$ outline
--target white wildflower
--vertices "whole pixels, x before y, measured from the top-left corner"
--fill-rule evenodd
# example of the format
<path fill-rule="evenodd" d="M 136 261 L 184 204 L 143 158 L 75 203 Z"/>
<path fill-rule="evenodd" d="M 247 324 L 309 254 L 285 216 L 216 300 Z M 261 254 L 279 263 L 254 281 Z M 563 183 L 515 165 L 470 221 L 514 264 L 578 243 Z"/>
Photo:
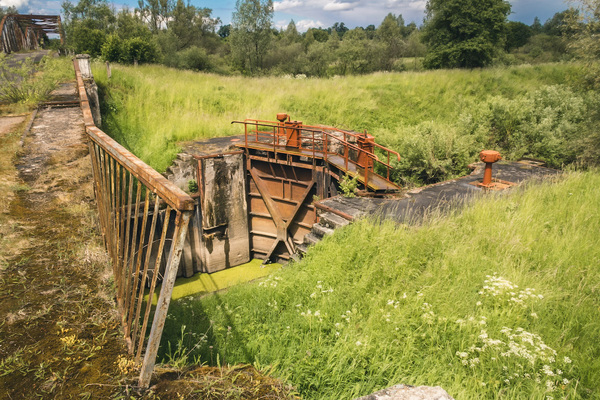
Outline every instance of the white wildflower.
<path fill-rule="evenodd" d="M 469 366 L 472 368 L 476 367 L 474 366 L 476 365 L 480 363 L 480 362 L 479 358 L 474 358 L 469 360 Z"/>
<path fill-rule="evenodd" d="M 543 365 L 542 370 L 543 373 L 548 376 L 553 376 L 555 375 L 550 366 L 547 365 Z"/>

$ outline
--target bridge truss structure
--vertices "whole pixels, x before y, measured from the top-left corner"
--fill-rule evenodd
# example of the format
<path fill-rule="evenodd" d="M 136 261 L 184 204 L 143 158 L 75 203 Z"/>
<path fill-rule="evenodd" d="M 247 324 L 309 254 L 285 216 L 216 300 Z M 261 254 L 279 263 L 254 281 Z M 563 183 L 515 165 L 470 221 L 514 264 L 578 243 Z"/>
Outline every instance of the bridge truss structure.
<path fill-rule="evenodd" d="M 64 36 L 60 16 L 56 15 L 39 15 L 7 14 L 0 21 L 0 51 L 7 54 L 24 50 L 34 50 L 39 48 L 41 39 L 45 37 L 49 34 L 56 34 L 60 35 L 60 40 L 64 45 Z"/>

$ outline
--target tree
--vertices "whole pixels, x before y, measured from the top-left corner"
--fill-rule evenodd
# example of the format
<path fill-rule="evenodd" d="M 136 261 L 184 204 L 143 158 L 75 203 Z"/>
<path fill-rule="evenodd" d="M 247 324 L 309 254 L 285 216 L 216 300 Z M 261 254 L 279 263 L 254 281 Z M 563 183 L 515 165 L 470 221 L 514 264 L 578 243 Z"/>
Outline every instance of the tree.
<path fill-rule="evenodd" d="M 542 32 L 549 35 L 554 36 L 568 36 L 572 34 L 570 26 L 569 21 L 575 21 L 578 19 L 578 15 L 579 11 L 576 9 L 569 9 L 561 12 L 555 13 L 553 17 L 545 22 L 542 28 Z"/>
<path fill-rule="evenodd" d="M 225 25 L 223 25 L 219 28 L 218 33 L 219 37 L 223 38 L 224 39 L 230 36 L 231 30 L 231 25 L 229 24 Z"/>
<path fill-rule="evenodd" d="M 327 30 L 319 28 L 309 28 L 306 34 L 308 36 L 309 32 L 311 34 L 314 39 L 318 42 L 323 43 L 327 42 L 329 39 L 329 34 Z"/>
<path fill-rule="evenodd" d="M 75 5 L 69 1 L 65 1 L 62 5 L 64 18 L 63 24 L 66 35 L 67 46 L 79 53 L 86 53 L 92 56 L 99 56 L 103 45 L 107 35 L 114 32 L 116 20 L 114 9 L 110 6 L 106 0 L 81 0 Z"/>
<path fill-rule="evenodd" d="M 295 23 L 292 19 L 283 33 L 283 37 L 286 42 L 291 43 L 299 42 L 301 40 L 301 36 L 299 34 Z"/>
<path fill-rule="evenodd" d="M 349 74 L 361 74 L 371 72 L 374 65 L 373 60 L 375 57 L 373 49 L 373 43 L 367 39 L 366 33 L 363 28 L 359 27 L 349 31 L 345 34 L 336 51 L 337 59 L 337 64 L 336 73 L 342 75 Z M 336 34 L 332 32 L 332 37 Z"/>
<path fill-rule="evenodd" d="M 521 22 L 509 21 L 507 24 L 507 37 L 505 47 L 506 51 L 510 51 L 513 49 L 518 48 L 524 46 L 532 35 L 532 29 L 527 25 Z"/>
<path fill-rule="evenodd" d="M 382 54 L 381 65 L 386 70 L 391 70 L 392 67 L 395 60 L 401 56 L 404 45 L 403 36 L 404 20 L 400 14 L 397 18 L 394 14 L 389 13 L 377 29 L 376 34 L 377 39 L 383 44 L 384 50 Z"/>
<path fill-rule="evenodd" d="M 346 27 L 344 22 L 335 22 L 333 26 L 329 29 L 331 29 L 331 31 L 336 31 L 340 38 L 342 38 L 347 31 L 349 31 L 349 28 Z"/>
<path fill-rule="evenodd" d="M 63 23 L 66 27 L 68 38 L 68 32 L 69 26 L 73 26 L 80 22 L 84 24 L 87 28 L 101 30 L 107 33 L 113 29 L 116 21 L 115 12 L 113 8 L 108 4 L 107 0 L 81 0 L 74 6 L 69 0 L 65 0 L 62 4 L 64 19 Z"/>
<path fill-rule="evenodd" d="M 577 8 L 570 13 L 570 18 L 565 21 L 568 27 L 568 31 L 573 39 L 571 47 L 575 54 L 585 62 L 584 78 L 589 86 L 597 89 L 600 88 L 600 0 L 579 0 L 576 5 Z"/>
<path fill-rule="evenodd" d="M 9 6 L 5 8 L 4 7 L 0 7 L 0 21 L 5 15 L 12 14 L 18 14 L 18 11 L 16 7 L 14 6 Z"/>
<path fill-rule="evenodd" d="M 147 25 L 143 21 L 139 12 L 132 12 L 126 6 L 117 14 L 116 21 L 116 34 L 122 39 L 129 39 L 135 37 L 139 37 L 150 40 L 152 33 Z"/>
<path fill-rule="evenodd" d="M 177 50 L 179 50 L 200 44 L 203 37 L 208 34 L 214 34 L 216 26 L 220 20 L 211 18 L 212 9 L 206 8 L 198 8 L 190 4 L 186 5 L 183 0 L 177 0 L 176 4 L 173 10 L 171 19 L 167 22 L 167 26 L 178 39 L 176 42 Z"/>
<path fill-rule="evenodd" d="M 242 71 L 251 74 L 255 74 L 262 69 L 264 57 L 269 47 L 272 36 L 273 0 L 237 0 L 235 12 L 232 17 L 232 31 L 230 35 L 232 54 Z"/>
<path fill-rule="evenodd" d="M 174 7 L 173 4 L 173 0 L 139 0 L 138 2 L 139 8 L 138 8 L 145 22 L 148 23 L 153 33 L 157 33 L 161 30 L 165 29 Z"/>
<path fill-rule="evenodd" d="M 424 65 L 428 68 L 471 68 L 482 67 L 490 64 L 494 56 L 502 49 L 505 39 L 506 19 L 511 9 L 510 3 L 503 0 L 428 0 L 426 7 L 426 16 L 424 30 L 424 39 L 429 46 Z"/>
<path fill-rule="evenodd" d="M 539 18 L 536 16 L 531 26 L 531 29 L 532 35 L 536 35 L 542 33 L 543 26 L 542 25 Z"/>

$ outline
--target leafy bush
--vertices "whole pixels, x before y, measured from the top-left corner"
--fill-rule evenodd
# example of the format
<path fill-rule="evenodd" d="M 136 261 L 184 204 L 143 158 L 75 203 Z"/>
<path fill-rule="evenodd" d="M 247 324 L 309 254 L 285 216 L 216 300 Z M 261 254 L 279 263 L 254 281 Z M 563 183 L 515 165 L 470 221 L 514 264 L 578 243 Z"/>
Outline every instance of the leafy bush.
<path fill-rule="evenodd" d="M 402 155 L 401 162 L 396 162 L 392 178 L 398 182 L 405 184 L 430 184 L 465 174 L 468 170 L 467 165 L 473 162 L 478 152 L 482 150 L 483 145 L 476 135 L 459 133 L 458 128 L 431 122 L 424 122 L 414 127 L 405 129 L 400 133 L 396 133 L 394 142 L 385 144 L 397 150 Z"/>
<path fill-rule="evenodd" d="M 102 52 L 102 48 L 107 36 L 104 30 L 90 28 L 82 24 L 78 24 L 73 27 L 69 41 L 73 43 L 75 52 L 81 54 L 88 54 L 94 57 L 100 56 Z"/>
<path fill-rule="evenodd" d="M 479 141 L 496 147 L 504 153 L 505 158 L 516 159 L 526 156 L 542 159 L 555 168 L 582 160 L 582 153 L 589 137 L 593 132 L 590 128 L 598 122 L 595 110 L 600 99 L 596 92 L 576 92 L 567 87 L 555 85 L 545 87 L 519 98 L 512 99 L 496 96 L 490 98 L 472 111 L 463 115 L 464 125 L 460 127 L 462 135 L 474 135 Z M 594 163 L 588 155 L 586 163 Z"/>
<path fill-rule="evenodd" d="M 348 175 L 344 175 L 339 183 L 340 189 L 344 197 L 348 198 L 352 198 L 356 197 L 355 193 L 357 192 L 358 183 L 357 176 L 351 177 Z"/>
<path fill-rule="evenodd" d="M 118 62 L 122 60 L 124 55 L 123 40 L 117 35 L 113 34 L 108 36 L 105 42 L 102 46 L 102 58 L 107 61 L 114 62 Z"/>
<path fill-rule="evenodd" d="M 158 52 L 157 47 L 153 41 L 139 37 L 135 37 L 124 41 L 123 47 L 123 59 L 128 62 L 134 62 L 136 61 L 141 63 L 146 62 L 152 62 L 156 60 Z"/>
<path fill-rule="evenodd" d="M 205 71 L 211 69 L 211 65 L 209 57 L 204 49 L 194 46 L 176 53 L 176 67 L 178 68 L 195 70 L 200 71 Z"/>

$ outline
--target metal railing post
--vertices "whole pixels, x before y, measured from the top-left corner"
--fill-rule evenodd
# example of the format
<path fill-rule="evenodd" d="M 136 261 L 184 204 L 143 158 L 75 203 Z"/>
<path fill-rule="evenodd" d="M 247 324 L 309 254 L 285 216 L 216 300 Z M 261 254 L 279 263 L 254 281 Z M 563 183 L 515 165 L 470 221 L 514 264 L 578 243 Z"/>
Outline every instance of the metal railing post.
<path fill-rule="evenodd" d="M 145 388 L 149 386 L 150 381 L 156 358 L 171 298 L 171 294 L 173 289 L 185 240 L 188 225 L 192 212 L 182 212 L 177 215 L 176 223 L 175 241 L 172 245 L 169 257 L 166 271 L 166 275 L 163 281 L 146 349 L 139 379 L 138 385 Z M 147 301 L 151 302 L 150 297 Z"/>
<path fill-rule="evenodd" d="M 143 357 L 139 381 L 140 386 L 147 387 L 151 378 L 176 276 L 178 271 L 189 222 L 194 209 L 194 200 L 176 186 L 109 137 L 94 125 L 84 84 L 77 60 L 73 61 L 90 150 L 96 198 L 101 228 L 106 249 L 111 259 L 116 288 L 117 305 L 129 351 L 139 361 Z M 162 284 L 159 299 L 159 305 L 154 314 L 147 345 L 144 347 L 152 306 L 152 301 L 161 267 L 166 242 L 171 242 L 165 278 Z M 151 287 L 146 301 L 145 289 L 148 282 Z M 155 236 L 161 236 L 157 250 Z M 173 216 L 175 228 L 173 233 L 169 228 L 173 223 Z M 162 205 L 166 205 L 166 211 L 161 211 Z M 165 218 L 159 226 L 157 220 Z M 248 131 L 244 134 L 248 142 Z M 154 202 L 151 210 L 150 202 Z"/>

